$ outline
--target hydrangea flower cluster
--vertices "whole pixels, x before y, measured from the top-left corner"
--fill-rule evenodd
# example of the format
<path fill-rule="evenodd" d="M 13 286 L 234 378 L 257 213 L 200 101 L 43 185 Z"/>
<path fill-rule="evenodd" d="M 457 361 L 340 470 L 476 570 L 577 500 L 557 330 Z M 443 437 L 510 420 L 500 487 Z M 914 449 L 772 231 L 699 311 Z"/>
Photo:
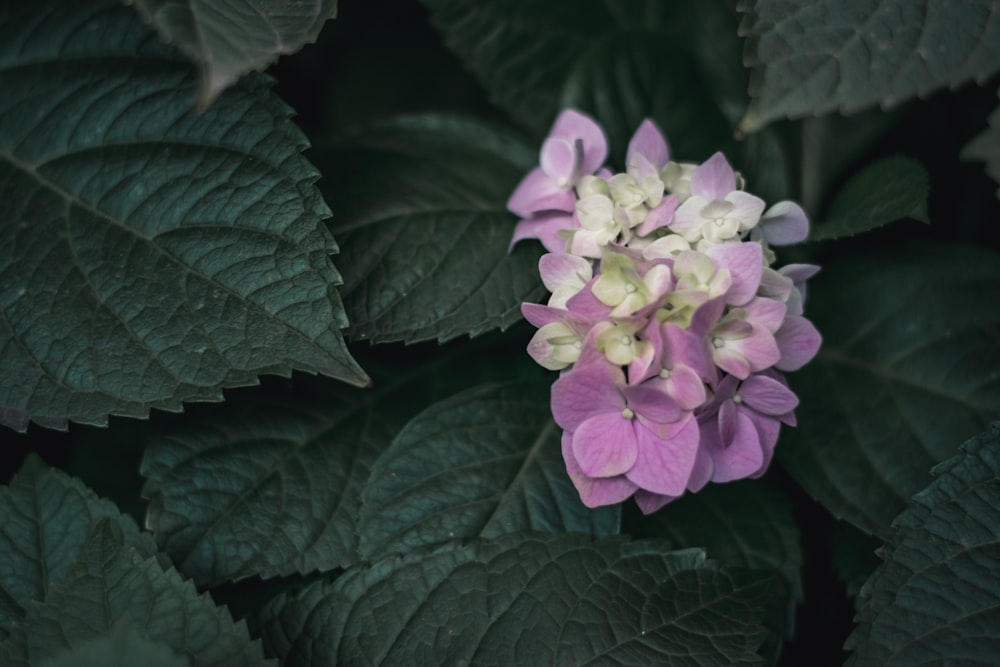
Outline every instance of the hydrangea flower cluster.
<path fill-rule="evenodd" d="M 538 329 L 527 350 L 542 367 L 562 373 L 551 389 L 552 416 L 563 431 L 562 450 L 567 470 L 584 503 L 591 507 L 621 502 L 633 496 L 643 512 L 652 512 L 688 491 L 696 492 L 709 483 L 761 476 L 770 464 L 781 424 L 794 425 L 797 400 L 781 373 L 798 369 L 815 355 L 822 339 L 803 313 L 805 283 L 820 267 L 796 263 L 775 269 L 772 247 L 805 240 L 809 222 L 800 206 L 787 200 L 771 206 L 743 189 L 743 180 L 719 152 L 700 165 L 672 161 L 665 137 L 650 119 L 642 123 L 629 142 L 626 171 L 614 174 L 604 166 L 608 143 L 602 128 L 590 117 L 570 109 L 560 114 L 541 149 L 540 164 L 523 179 L 508 201 L 508 208 L 521 217 L 512 242 L 535 237 L 550 251 L 539 259 L 540 276 L 551 295 L 546 305 L 523 303 L 522 314 Z"/>

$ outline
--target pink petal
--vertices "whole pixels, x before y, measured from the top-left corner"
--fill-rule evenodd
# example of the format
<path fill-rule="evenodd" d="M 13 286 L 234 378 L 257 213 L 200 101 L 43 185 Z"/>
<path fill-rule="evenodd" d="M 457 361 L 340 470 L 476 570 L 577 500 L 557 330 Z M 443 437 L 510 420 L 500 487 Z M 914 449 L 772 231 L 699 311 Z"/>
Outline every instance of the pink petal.
<path fill-rule="evenodd" d="M 749 376 L 741 385 L 739 391 L 743 403 L 757 412 L 773 416 L 782 415 L 795 409 L 799 402 L 797 396 L 783 383 L 773 378 L 758 374 Z"/>
<path fill-rule="evenodd" d="M 574 142 L 559 138 L 550 137 L 543 142 L 540 158 L 541 170 L 551 179 L 563 183 L 562 187 L 568 187 L 574 183 L 577 177 L 578 157 Z"/>
<path fill-rule="evenodd" d="M 735 189 L 736 184 L 735 173 L 722 153 L 717 152 L 692 172 L 691 183 L 691 193 L 709 200 L 722 199 Z"/>
<path fill-rule="evenodd" d="M 752 420 L 742 411 L 738 411 L 736 420 L 737 424 L 734 438 L 731 444 L 719 450 L 712 452 L 714 470 L 712 480 L 716 482 L 726 482 L 747 477 L 759 471 L 763 463 L 763 453 L 758 433 Z"/>
<path fill-rule="evenodd" d="M 752 372 L 758 372 L 777 364 L 781 356 L 774 334 L 762 327 L 754 325 L 752 334 L 748 337 L 733 341 L 727 341 L 727 345 L 736 349 L 747 361 Z"/>
<path fill-rule="evenodd" d="M 658 170 L 663 168 L 669 161 L 669 148 L 662 132 L 652 120 L 647 118 L 642 122 L 633 135 L 629 143 L 625 163 L 630 164 L 635 153 L 639 153 L 655 166 Z"/>
<path fill-rule="evenodd" d="M 759 295 L 764 297 L 777 299 L 783 302 L 788 300 L 790 294 L 794 287 L 793 281 L 774 270 L 769 268 L 763 271 L 760 287 L 758 291 Z"/>
<path fill-rule="evenodd" d="M 660 509 L 677 498 L 677 496 L 670 496 L 652 493 L 639 489 L 634 496 L 635 501 L 642 513 L 648 515 Z"/>
<path fill-rule="evenodd" d="M 675 324 L 668 322 L 662 325 L 661 330 L 663 367 L 673 369 L 686 366 L 692 370 L 700 377 L 707 380 L 711 375 L 710 371 L 712 364 L 706 353 L 705 341 L 690 330 L 682 328 Z"/>
<path fill-rule="evenodd" d="M 578 140 L 582 143 L 583 155 L 580 165 L 580 174 L 592 174 L 601 166 L 607 157 L 608 149 L 607 140 L 602 129 L 593 118 L 575 110 L 567 109 L 562 112 L 556 120 L 549 134 L 550 138 L 564 139 L 574 143 Z"/>
<path fill-rule="evenodd" d="M 732 278 L 732 283 L 726 295 L 726 302 L 731 305 L 740 306 L 746 303 L 755 296 L 761 280 L 763 269 L 763 248 L 756 242 L 741 242 L 739 243 L 724 243 L 710 247 L 704 253 L 710 257 L 720 266 L 729 270 Z"/>
<path fill-rule="evenodd" d="M 636 414 L 647 420 L 660 424 L 674 423 L 680 417 L 681 412 L 675 401 L 665 393 L 651 386 L 642 385 L 640 386 L 630 386 L 623 389 L 628 406 Z"/>
<path fill-rule="evenodd" d="M 587 285 L 579 292 L 568 300 L 566 305 L 567 309 L 593 322 L 604 320 L 608 319 L 612 309 L 597 298 L 593 293 L 591 288 L 596 278 L 587 283 Z"/>
<path fill-rule="evenodd" d="M 534 238 L 539 240 L 550 253 L 566 253 L 567 240 L 559 236 L 560 231 L 566 229 L 574 229 L 579 227 L 574 217 L 570 214 L 559 212 L 547 212 L 520 221 L 516 226 L 510 245 L 512 246 L 521 240 Z"/>
<path fill-rule="evenodd" d="M 796 286 L 804 282 L 818 273 L 821 267 L 810 264 L 789 264 L 778 269 L 779 273 L 793 280 Z"/>
<path fill-rule="evenodd" d="M 781 327 L 785 319 L 787 308 L 786 304 L 773 299 L 762 297 L 755 297 L 741 307 L 746 311 L 746 320 L 762 327 L 773 333 Z"/>
<path fill-rule="evenodd" d="M 821 336 L 812 323 L 803 317 L 793 315 L 789 315 L 780 329 L 776 332 L 775 337 L 780 353 L 780 359 L 775 365 L 780 371 L 794 371 L 799 369 L 815 356 L 822 342 Z"/>
<path fill-rule="evenodd" d="M 667 392 L 683 410 L 694 410 L 703 404 L 707 397 L 704 383 L 699 375 L 688 366 L 679 365 L 674 367 L 667 379 L 663 381 Z"/>
<path fill-rule="evenodd" d="M 507 207 L 510 211 L 523 218 L 529 218 L 538 212 L 554 210 L 569 212 L 574 212 L 576 196 L 572 189 L 564 189 L 544 173 L 541 168 L 537 167 L 527 174 L 515 189 L 507 203 Z"/>
<path fill-rule="evenodd" d="M 545 287 L 551 292 L 555 292 L 557 288 L 567 285 L 583 285 L 593 278 L 593 268 L 591 262 L 581 257 L 563 252 L 550 252 L 541 256 L 538 263 L 539 273 Z"/>
<path fill-rule="evenodd" d="M 672 437 L 666 440 L 658 438 L 653 432 L 640 426 L 637 430 L 638 452 L 635 464 L 625 473 L 628 478 L 645 490 L 664 495 L 678 496 L 684 493 L 694 467 L 699 441 L 698 421 L 689 415 L 683 428 Z"/>
<path fill-rule="evenodd" d="M 700 237 L 702 225 L 705 219 L 701 216 L 701 210 L 709 201 L 702 197 L 693 196 L 684 201 L 675 211 L 672 219 L 668 225 L 670 230 L 691 241 Z"/>
<path fill-rule="evenodd" d="M 637 229 L 639 236 L 647 236 L 656 230 L 667 226 L 672 222 L 679 203 L 679 196 L 672 194 L 664 197 L 658 206 L 649 210 L 646 218 L 641 225 Z"/>
<path fill-rule="evenodd" d="M 763 215 L 759 224 L 767 243 L 777 246 L 789 245 L 803 241 L 808 237 L 809 227 L 808 219 L 803 209 L 797 204 L 791 201 L 786 200 L 778 202 L 769 208 Z"/>
<path fill-rule="evenodd" d="M 737 406 L 734 401 L 726 400 L 720 403 L 717 417 L 718 421 L 718 430 L 719 442 L 723 448 L 728 446 L 732 443 L 736 436 L 737 422 Z"/>
<path fill-rule="evenodd" d="M 763 461 L 760 469 L 750 477 L 760 477 L 766 472 L 773 458 L 775 448 L 778 438 L 781 424 L 778 420 L 767 418 L 759 418 L 754 420 L 760 441 L 763 455 Z"/>
<path fill-rule="evenodd" d="M 710 481 L 714 470 L 714 465 L 711 457 L 704 446 L 699 446 L 694 465 L 687 486 L 687 490 L 693 492 L 699 492 Z M 704 439 L 704 429 L 700 428 L 701 436 L 701 443 Z"/>
<path fill-rule="evenodd" d="M 630 470 L 637 461 L 638 447 L 636 436 L 636 426 L 633 420 L 625 418 L 620 412 L 609 412 L 592 417 L 583 422 L 573 433 L 572 444 L 572 451 L 583 473 L 588 476 L 605 478 L 623 474 Z"/>
<path fill-rule="evenodd" d="M 538 328 L 542 327 L 553 322 L 560 322 L 565 321 L 568 311 L 540 304 L 528 303 L 522 303 L 521 308 L 522 314 L 529 323 Z"/>
<path fill-rule="evenodd" d="M 699 337 L 704 337 L 716 324 L 720 319 L 726 306 L 724 296 L 720 296 L 706 302 L 698 307 L 692 317 L 689 329 L 694 334 Z"/>
<path fill-rule="evenodd" d="M 614 504 L 624 501 L 635 493 L 638 487 L 623 475 L 607 478 L 594 478 L 586 476 L 581 469 L 572 452 L 572 433 L 564 432 L 561 440 L 562 452 L 568 475 L 576 488 L 584 505 L 588 507 L 595 507 Z"/>
<path fill-rule="evenodd" d="M 733 219 L 737 219 L 745 223 L 752 221 L 750 224 L 756 224 L 758 221 L 766 205 L 763 200 L 751 194 L 741 191 L 732 191 L 724 199 L 733 204 L 733 208 L 726 216 L 726 218 Z"/>
<path fill-rule="evenodd" d="M 595 416 L 608 413 L 620 416 L 620 412 L 626 407 L 625 400 L 618 389 L 618 385 L 623 383 L 624 378 L 619 368 L 609 363 L 601 364 L 594 363 L 583 366 L 578 365 L 570 372 L 564 374 L 553 384 L 551 392 L 551 404 L 553 416 L 558 425 L 565 430 L 574 431 L 585 421 Z"/>
<path fill-rule="evenodd" d="M 718 367 L 724 371 L 738 378 L 743 379 L 749 376 L 750 372 L 750 365 L 741 353 L 728 347 L 713 348 L 713 360 Z"/>

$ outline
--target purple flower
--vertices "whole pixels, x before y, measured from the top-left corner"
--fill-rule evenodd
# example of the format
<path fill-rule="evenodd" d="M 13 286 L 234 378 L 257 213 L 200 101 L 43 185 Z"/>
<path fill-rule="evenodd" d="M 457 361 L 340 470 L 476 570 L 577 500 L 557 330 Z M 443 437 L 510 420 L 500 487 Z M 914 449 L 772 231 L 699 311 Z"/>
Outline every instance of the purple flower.
<path fill-rule="evenodd" d="M 735 173 L 722 154 L 717 152 L 694 171 L 691 177 L 691 196 L 684 201 L 676 211 L 670 228 L 691 243 L 704 239 L 712 245 L 739 238 L 741 232 L 748 231 L 757 224 L 765 205 L 761 199 L 738 189 Z"/>
<path fill-rule="evenodd" d="M 706 356 L 703 341 L 690 331 L 668 322 L 660 323 L 654 319 L 643 332 L 645 339 L 649 341 L 649 354 L 635 358 L 629 368 L 630 384 L 644 384 L 656 388 L 672 398 L 682 409 L 693 410 L 701 406 L 706 400 L 705 383 L 715 379 L 714 366 Z"/>
<path fill-rule="evenodd" d="M 765 472 L 772 458 L 781 423 L 794 424 L 793 411 L 799 400 L 789 388 L 780 374 L 773 371 L 752 375 L 742 381 L 733 376 L 728 376 L 719 383 L 713 399 L 699 419 L 701 427 L 701 444 L 712 460 L 711 481 L 725 482 L 748 477 L 758 477 Z"/>
<path fill-rule="evenodd" d="M 552 410 L 556 423 L 570 435 L 567 467 L 578 466 L 580 473 L 588 478 L 611 479 L 623 477 L 638 487 L 654 493 L 677 496 L 683 493 L 694 465 L 698 447 L 698 425 L 691 412 L 682 411 L 675 401 L 654 386 L 629 386 L 620 367 L 596 358 L 592 363 L 578 365 L 558 379 L 552 389 Z"/>
<path fill-rule="evenodd" d="M 592 118 L 574 110 L 565 110 L 557 119 L 543 145 L 540 155 L 540 165 L 526 175 L 509 198 L 506 208 L 523 218 L 515 230 L 514 241 L 529 238 L 539 238 L 549 251 L 565 250 L 565 241 L 557 236 L 557 231 L 580 226 L 573 222 L 572 214 L 576 205 L 577 197 L 573 188 L 582 176 L 595 173 L 607 157 L 607 141 L 602 129 Z"/>
<path fill-rule="evenodd" d="M 808 219 L 803 209 L 797 204 L 791 201 L 785 200 L 773 205 L 763 213 L 753 236 L 761 236 L 767 244 L 777 246 L 789 245 L 803 241 L 808 237 L 809 227 Z"/>

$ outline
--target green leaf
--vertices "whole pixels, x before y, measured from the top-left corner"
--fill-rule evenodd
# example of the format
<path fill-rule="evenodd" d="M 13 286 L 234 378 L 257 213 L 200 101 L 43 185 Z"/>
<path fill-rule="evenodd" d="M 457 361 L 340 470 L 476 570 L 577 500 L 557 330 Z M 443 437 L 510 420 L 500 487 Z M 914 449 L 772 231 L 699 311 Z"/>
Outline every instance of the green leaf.
<path fill-rule="evenodd" d="M 701 85 L 702 75 L 696 62 L 683 51 L 677 49 L 661 36 L 649 33 L 612 32 L 601 39 L 592 41 L 587 50 L 580 55 L 565 81 L 561 99 L 561 108 L 576 108 L 591 114 L 601 123 L 608 135 L 613 163 L 624 165 L 627 142 L 644 118 L 654 118 L 667 136 L 673 159 L 704 160 L 717 150 L 734 151 L 730 124 L 715 104 L 707 88 Z"/>
<path fill-rule="evenodd" d="M 813 228 L 810 240 L 819 241 L 851 236 L 877 228 L 898 220 L 908 218 L 928 223 L 927 209 L 928 175 L 922 164 L 911 158 L 898 156 L 883 159 L 866 167 L 852 177 L 838 192 L 824 214 L 822 223 Z"/>
<path fill-rule="evenodd" d="M 68 420 L 104 425 L 109 414 L 143 417 L 153 408 L 179 410 L 183 401 L 220 400 L 222 388 L 256 383 L 259 374 L 309 370 L 361 385 L 368 379 L 348 354 L 339 330 L 347 323 L 334 285 L 341 279 L 328 257 L 337 247 L 321 221 L 330 211 L 313 185 L 319 173 L 299 155 L 307 140 L 288 119 L 289 109 L 271 94 L 267 78 L 248 76 L 202 115 L 191 110 L 192 81 L 189 64 L 160 43 L 133 11 L 113 1 L 76 3 L 42 0 L 29 4 L 5 3 L 0 10 L 4 36 L 0 50 L 0 178 L 6 240 L 0 252 L 0 363 L 6 376 L 0 392 L 0 422 L 23 432 L 29 421 L 63 429 Z"/>
<path fill-rule="evenodd" d="M 795 520 L 794 509 L 787 497 L 764 481 L 748 480 L 726 484 L 713 484 L 695 494 L 688 494 L 653 514 L 634 518 L 626 523 L 624 531 L 634 536 L 665 539 L 675 548 L 703 548 L 709 556 L 726 566 L 779 572 L 788 588 L 786 612 L 789 626 L 794 619 L 794 609 L 804 598 L 802 574 L 804 559 L 799 528 Z"/>
<path fill-rule="evenodd" d="M 422 0 L 430 15 L 431 22 L 442 34 L 447 45 L 480 80 L 495 102 L 512 113 L 517 120 L 537 132 L 544 132 L 560 110 L 559 95 L 566 77 L 595 39 L 616 23 L 606 4 L 597 0 L 585 0 L 571 3 L 557 2 L 540 3 L 533 0 L 498 0 L 486 3 L 469 3 L 462 0 Z"/>
<path fill-rule="evenodd" d="M 667 553 L 660 542 L 591 541 L 582 536 L 538 536 L 512 533 L 493 542 L 454 544 L 381 561 L 366 568 L 353 568 L 334 581 L 314 583 L 296 595 L 280 595 L 262 611 L 262 634 L 269 651 L 289 666 L 341 664 L 589 664 L 687 664 L 696 655 L 699 664 L 757 664 L 761 660 L 754 652 L 764 636 L 760 621 L 770 582 L 720 570 L 698 550 Z"/>
<path fill-rule="evenodd" d="M 402 425 L 380 414 L 376 398 L 384 395 L 345 388 L 279 396 L 264 395 L 242 398 L 152 437 L 140 471 L 148 479 L 142 493 L 150 500 L 146 523 L 179 570 L 201 585 L 213 585 L 258 575 L 266 578 L 343 567 L 356 560 L 355 521 L 362 485 L 376 456 Z"/>
<path fill-rule="evenodd" d="M 606 537 L 619 531 L 620 506 L 589 509 L 583 505 L 566 471 L 561 452 L 561 432 L 550 417 L 548 382 L 480 386 L 433 405 L 411 420 L 376 462 L 363 494 L 359 525 L 361 555 L 370 560 L 395 552 L 406 552 L 417 547 L 477 537 L 493 538 L 508 533 L 532 530 L 546 533 L 577 532 Z"/>
<path fill-rule="evenodd" d="M 145 667 L 189 667 L 189 662 L 163 644 L 152 642 L 142 637 L 130 623 L 120 622 L 114 625 L 110 634 L 82 643 L 76 648 L 58 655 L 44 663 L 44 667 L 92 667 L 97 664 L 103 667 L 131 667 L 139 664 Z"/>
<path fill-rule="evenodd" d="M 183 573 L 202 585 L 213 585 L 258 575 L 266 578 L 342 568 L 358 560 L 358 521 L 362 492 L 374 463 L 409 419 L 429 403 L 488 376 L 499 380 L 532 365 L 519 345 L 514 360 L 507 349 L 476 342 L 455 348 L 447 348 L 430 361 L 372 364 L 376 387 L 366 391 L 297 377 L 294 387 L 240 396 L 151 437 L 140 472 L 147 478 L 144 494 L 150 501 L 146 520 L 161 547 Z"/>
<path fill-rule="evenodd" d="M 337 0 L 301 0 L 295 3 L 284 0 L 232 0 L 222 3 L 205 0 L 125 0 L 127 4 L 133 4 L 147 22 L 151 23 L 166 41 L 174 43 L 186 54 L 199 63 L 202 72 L 200 106 L 207 107 L 222 91 L 248 72 L 265 68 L 282 55 L 293 53 L 315 40 L 325 22 L 337 15 Z"/>
<path fill-rule="evenodd" d="M 740 32 L 747 37 L 745 63 L 753 68 L 749 91 L 753 99 L 740 128 L 749 133 L 772 121 L 787 117 L 798 118 L 836 111 L 850 113 L 878 103 L 885 107 L 947 87 L 953 88 L 972 79 L 982 82 L 1000 67 L 1000 11 L 992 0 L 968 0 L 964 2 L 912 2 L 908 0 L 743 0 L 740 8 L 747 12 Z"/>
<path fill-rule="evenodd" d="M 216 606 L 208 594 L 199 594 L 191 582 L 182 580 L 175 570 L 164 571 L 154 559 L 145 559 L 133 549 L 121 546 L 121 537 L 111 522 L 105 519 L 95 528 L 82 553 L 63 579 L 53 586 L 44 603 L 32 604 L 24 621 L 24 636 L 32 664 L 42 664 L 47 660 L 58 658 L 70 651 L 92 647 L 95 640 L 115 635 L 117 626 L 124 623 L 132 627 L 150 643 L 165 646 L 194 666 L 271 665 L 263 656 L 259 641 L 250 641 L 245 622 L 234 623 L 227 610 Z"/>
<path fill-rule="evenodd" d="M 863 603 L 857 618 L 859 625 L 846 644 L 855 651 L 848 665 L 895 665 L 936 664 L 993 665 L 1000 654 L 1000 642 L 995 631 L 1000 624 L 1000 587 L 996 574 L 1000 568 L 1000 554 L 996 548 L 1000 538 L 1000 424 L 994 424 L 988 431 L 962 445 L 960 454 L 934 469 L 935 480 L 913 498 L 908 508 L 893 522 L 894 534 L 883 556 L 885 561 L 866 583 L 860 596 Z"/>
<path fill-rule="evenodd" d="M 7 637 L 15 623 L 22 621 L 30 602 L 44 600 L 53 584 L 61 580 L 82 551 L 90 533 L 102 519 L 110 519 L 120 528 L 123 543 L 136 549 L 145 556 L 156 554 L 156 547 L 148 534 L 142 533 L 131 519 L 122 515 L 113 503 L 99 498 L 79 481 L 45 465 L 40 459 L 32 455 L 7 487 L 0 488 L 0 573 L 0 639 Z"/>
<path fill-rule="evenodd" d="M 962 149 L 961 156 L 962 160 L 981 161 L 986 162 L 986 173 L 1000 185 L 1000 106 L 998 106 L 989 117 L 988 123 L 989 127 Z M 995 193 L 1000 199 L 1000 186 Z"/>
<path fill-rule="evenodd" d="M 508 252 L 516 218 L 506 211 L 506 200 L 537 158 L 537 151 L 508 131 L 478 122 L 451 117 L 426 115 L 400 118 L 377 124 L 335 146 L 317 152 L 316 159 L 326 177 L 320 184 L 337 212 L 331 227 L 343 244 L 344 301 L 352 323 L 350 336 L 375 342 L 441 340 L 507 327 L 521 319 L 520 303 L 540 300 L 544 292 L 536 269 L 542 246 L 535 242 L 525 242 Z"/>
<path fill-rule="evenodd" d="M 784 430 L 776 455 L 801 486 L 835 515 L 876 536 L 887 537 L 889 525 L 911 495 L 927 484 L 929 468 L 954 454 L 954 443 L 984 429 L 1000 412 L 1000 311 L 992 307 L 1000 288 L 1000 257 L 990 249 L 940 244 L 905 245 L 893 252 L 870 254 L 829 265 L 810 284 L 807 312 L 825 338 L 817 359 L 790 378 L 799 399 L 797 428 Z"/>

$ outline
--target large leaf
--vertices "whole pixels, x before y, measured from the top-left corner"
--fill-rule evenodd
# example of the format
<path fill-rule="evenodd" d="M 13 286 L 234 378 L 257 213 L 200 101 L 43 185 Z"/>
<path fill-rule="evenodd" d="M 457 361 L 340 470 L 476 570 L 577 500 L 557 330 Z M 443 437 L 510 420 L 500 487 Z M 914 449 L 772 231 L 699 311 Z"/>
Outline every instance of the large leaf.
<path fill-rule="evenodd" d="M 154 558 L 145 559 L 133 549 L 121 546 L 121 536 L 109 520 L 103 520 L 94 530 L 83 551 L 61 581 L 53 585 L 45 602 L 31 605 L 24 621 L 23 630 L 12 638 L 25 643 L 30 664 L 42 664 L 47 660 L 62 660 L 75 651 L 93 650 L 95 641 L 105 638 L 113 639 L 123 625 L 132 627 L 145 641 L 147 654 L 154 645 L 160 657 L 167 652 L 183 656 L 191 666 L 272 665 L 263 657 L 260 642 L 250 640 L 245 622 L 234 623 L 228 611 L 216 606 L 207 593 L 199 594 L 190 582 L 182 580 L 175 570 L 164 571 Z"/>
<path fill-rule="evenodd" d="M 127 619 L 123 619 L 127 622 L 116 623 L 112 628 L 110 633 L 82 643 L 77 647 L 57 655 L 45 663 L 45 667 L 93 667 L 97 665 L 104 667 L 133 667 L 139 665 L 143 667 L 189 667 L 190 663 L 163 643 L 156 643 L 143 638 Z"/>
<path fill-rule="evenodd" d="M 253 576 L 272 577 L 344 568 L 358 559 L 358 519 L 362 492 L 374 463 L 408 419 L 429 403 L 490 375 L 499 380 L 531 364 L 520 348 L 511 361 L 510 350 L 473 344 L 445 350 L 433 360 L 416 364 L 396 361 L 381 369 L 374 365 L 375 388 L 362 390 L 297 378 L 294 388 L 239 397 L 155 435 L 148 445 L 141 472 L 148 479 L 143 492 L 150 500 L 146 523 L 179 569 L 197 582 L 212 585 Z M 451 371 L 458 365 L 465 370 L 460 375 Z"/>
<path fill-rule="evenodd" d="M 359 520 L 360 550 L 365 559 L 374 559 L 393 552 L 405 552 L 421 546 L 477 537 L 493 538 L 507 533 L 531 530 L 549 533 L 578 532 L 604 536 L 618 532 L 620 507 L 585 508 L 567 474 L 561 453 L 560 430 L 550 417 L 548 382 L 482 386 L 435 404 L 410 421 L 376 463 L 362 497 L 363 505 Z"/>
<path fill-rule="evenodd" d="M 989 117 L 988 123 L 989 127 L 963 148 L 961 155 L 962 159 L 982 161 L 986 163 L 986 173 L 996 182 L 1000 185 L 1000 106 L 998 106 Z M 1000 197 L 1000 187 L 998 187 L 996 196 Z"/>
<path fill-rule="evenodd" d="M 930 467 L 954 455 L 956 442 L 983 430 L 1000 412 L 1000 311 L 993 306 L 1000 288 L 1000 258 L 995 252 L 979 248 L 941 245 L 905 245 L 894 252 L 871 254 L 825 267 L 810 287 L 807 311 L 825 337 L 819 356 L 790 379 L 800 398 L 797 428 L 784 430 L 777 452 L 780 461 L 804 488 L 835 515 L 876 536 L 887 537 L 889 524 L 912 494 L 927 485 Z"/>
<path fill-rule="evenodd" d="M 696 494 L 689 494 L 651 515 L 633 518 L 624 525 L 627 533 L 640 537 L 653 537 L 667 540 L 673 548 L 703 548 L 709 556 L 727 566 L 780 572 L 788 588 L 789 611 L 793 619 L 795 606 L 802 601 L 804 592 L 802 574 L 804 559 L 799 528 L 796 523 L 793 506 L 787 497 L 764 481 L 749 480 L 735 483 L 710 485 Z"/>
<path fill-rule="evenodd" d="M 760 662 L 755 650 L 765 635 L 759 621 L 768 595 L 768 580 L 727 573 L 706 561 L 700 551 L 665 552 L 663 542 L 591 541 L 581 536 L 542 537 L 513 533 L 490 543 L 456 544 L 378 562 L 368 568 L 354 568 L 332 582 L 317 582 L 295 595 L 280 595 L 262 612 L 262 632 L 267 650 L 288 665 L 386 664 L 609 664 L 632 665 L 669 664 L 734 665 Z"/>
<path fill-rule="evenodd" d="M 533 0 L 498 0 L 491 2 L 471 3 L 460 0 L 421 0 L 429 10 L 431 22 L 442 32 L 445 42 L 480 80 L 496 102 L 511 112 L 516 119 L 538 132 L 544 131 L 559 112 L 559 95 L 566 77 L 593 42 L 616 24 L 608 6 L 597 0 L 540 3 Z"/>
<path fill-rule="evenodd" d="M 612 163 L 624 166 L 626 146 L 632 134 L 645 118 L 654 118 L 667 136 L 673 159 L 704 160 L 717 150 L 733 151 L 732 132 L 728 121 L 715 105 L 708 88 L 701 85 L 702 75 L 696 62 L 686 53 L 676 48 L 659 34 L 613 32 L 589 45 L 567 76 L 561 98 L 561 107 L 581 109 L 599 119 L 609 138 Z"/>
<path fill-rule="evenodd" d="M 928 487 L 913 497 L 911 505 L 893 523 L 894 535 L 884 554 L 885 562 L 862 588 L 859 626 L 846 644 L 855 651 L 849 664 L 871 666 L 929 664 L 995 665 L 1000 654 L 1000 640 L 995 629 L 1000 626 L 1000 552 L 996 549 L 1000 539 L 1000 424 L 994 424 L 990 430 L 962 446 L 961 454 L 935 468 L 935 479 Z"/>
<path fill-rule="evenodd" d="M 853 176 L 836 195 L 825 213 L 823 222 L 813 228 L 809 239 L 815 241 L 826 240 L 850 236 L 871 230 L 901 219 L 909 218 L 928 223 L 927 211 L 928 175 L 923 166 L 914 159 L 903 157 L 890 157 L 871 164 Z"/>
<path fill-rule="evenodd" d="M 360 385 L 368 380 L 346 350 L 339 329 L 347 324 L 335 287 L 340 277 L 328 258 L 337 246 L 321 222 L 330 212 L 313 184 L 319 174 L 299 154 L 307 141 L 288 119 L 289 110 L 269 92 L 267 79 L 249 76 L 202 115 L 191 109 L 192 82 L 189 64 L 158 41 L 133 11 L 113 1 L 74 3 L 45 0 L 32 3 L 4 3 L 0 8 L 0 192 L 7 213 L 2 224 L 6 241 L 0 250 L 0 363 L 5 372 L 0 395 L 0 422 L 24 431 L 29 420 L 64 428 L 67 419 L 102 425 L 110 414 L 145 417 L 151 407 L 178 410 L 183 401 L 220 399 L 222 387 L 253 384 L 261 373 L 288 373 L 294 368 L 323 373 Z"/>
<path fill-rule="evenodd" d="M 343 243 L 344 301 L 352 322 L 350 336 L 375 342 L 441 340 L 507 327 L 520 319 L 520 303 L 540 299 L 544 292 L 536 269 L 542 246 L 528 241 L 508 252 L 516 218 L 506 211 L 506 202 L 517 183 L 537 160 L 537 151 L 509 132 L 480 122 L 430 115 L 399 118 L 375 125 L 333 147 L 317 152 L 316 159 L 326 177 L 320 184 L 338 213 L 331 226 Z"/>
<path fill-rule="evenodd" d="M 877 104 L 886 106 L 945 87 L 954 87 L 973 79 L 983 81 L 1000 67 L 1000 10 L 992 0 L 922 0 L 743 0 L 741 8 L 748 12 L 740 32 L 747 37 L 745 60 L 753 69 L 749 92 L 754 99 L 740 125 L 744 131 L 754 131 L 769 122 L 786 117 L 799 118 L 838 110 L 847 113 Z"/>
<path fill-rule="evenodd" d="M 44 600 L 53 584 L 61 580 L 82 551 L 90 533 L 103 518 L 117 523 L 124 544 L 135 548 L 146 557 L 156 553 L 156 547 L 148 534 L 140 533 L 132 519 L 121 515 L 113 503 L 99 498 L 77 480 L 47 466 L 38 457 L 30 456 L 20 471 L 7 487 L 0 489 L 0 583 L 0 640 L 8 635 L 15 623 L 22 620 L 31 602 Z"/>
<path fill-rule="evenodd" d="M 244 73 L 264 68 L 282 55 L 296 52 L 304 45 L 315 40 L 323 24 L 337 14 L 337 0 L 229 0 L 225 2 L 214 2 L 210 0 L 125 0 L 137 8 L 146 20 L 152 23 L 165 40 L 175 43 L 180 49 L 199 63 L 202 71 L 201 104 L 205 107 Z"/>

